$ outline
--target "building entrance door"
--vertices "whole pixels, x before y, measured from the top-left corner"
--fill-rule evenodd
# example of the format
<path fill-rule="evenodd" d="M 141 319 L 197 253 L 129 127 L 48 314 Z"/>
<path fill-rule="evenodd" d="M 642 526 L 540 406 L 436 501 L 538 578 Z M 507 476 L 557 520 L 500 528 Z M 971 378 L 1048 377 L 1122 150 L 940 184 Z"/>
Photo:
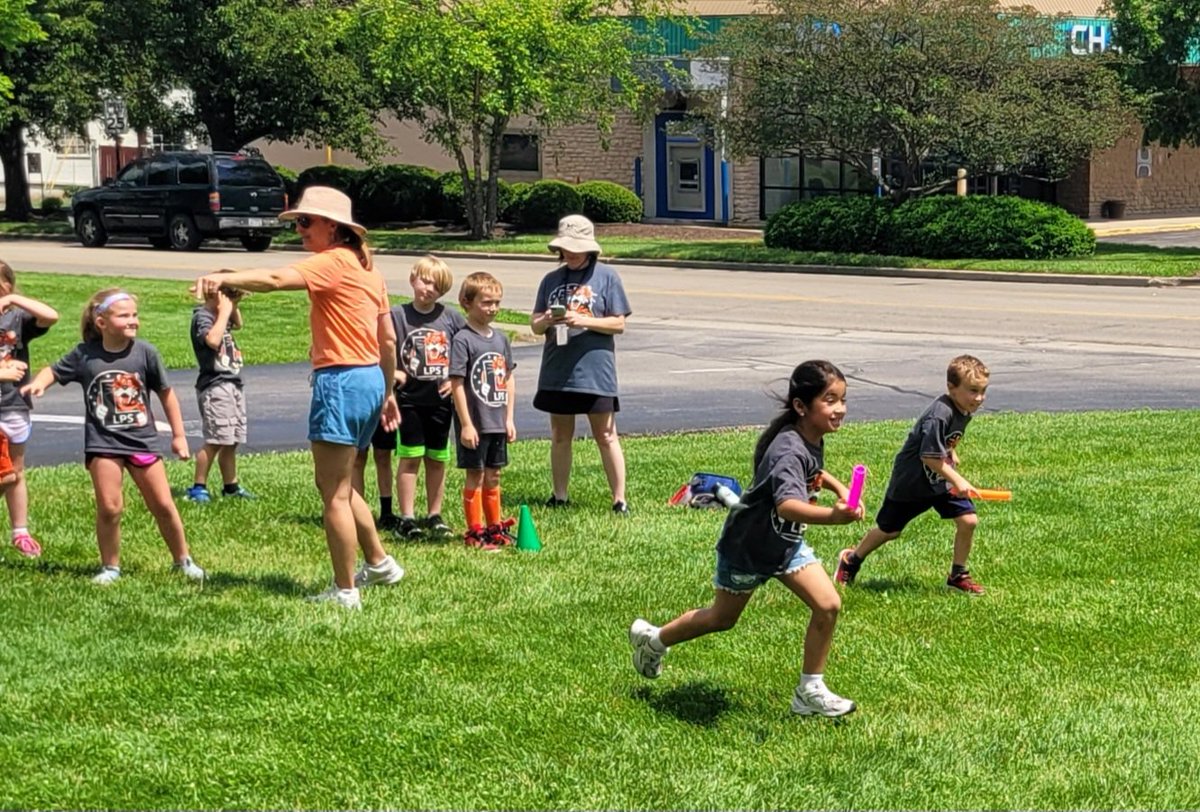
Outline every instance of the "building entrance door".
<path fill-rule="evenodd" d="M 676 212 L 703 213 L 706 208 L 706 196 L 705 179 L 703 169 L 704 147 L 699 144 L 669 143 L 667 145 L 667 205 L 669 210 Z"/>

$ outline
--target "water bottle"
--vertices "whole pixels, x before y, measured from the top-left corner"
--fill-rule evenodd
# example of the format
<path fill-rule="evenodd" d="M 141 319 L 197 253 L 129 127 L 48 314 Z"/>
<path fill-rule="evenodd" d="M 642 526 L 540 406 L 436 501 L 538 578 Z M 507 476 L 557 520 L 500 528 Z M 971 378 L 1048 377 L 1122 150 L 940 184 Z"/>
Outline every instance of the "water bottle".
<path fill-rule="evenodd" d="M 718 484 L 714 487 L 714 494 L 719 501 L 729 508 L 732 508 L 740 502 L 740 496 L 724 485 Z"/>

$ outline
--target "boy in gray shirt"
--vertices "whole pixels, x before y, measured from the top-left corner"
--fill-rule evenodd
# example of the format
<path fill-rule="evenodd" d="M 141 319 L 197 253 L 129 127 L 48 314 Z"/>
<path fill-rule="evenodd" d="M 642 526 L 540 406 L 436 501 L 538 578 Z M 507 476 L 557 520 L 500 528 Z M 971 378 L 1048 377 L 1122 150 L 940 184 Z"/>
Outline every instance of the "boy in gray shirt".
<path fill-rule="evenodd" d="M 508 464 L 507 444 L 515 440 L 516 432 L 514 420 L 515 386 L 512 375 L 515 365 L 507 335 L 491 326 L 500 305 L 504 289 L 496 278 L 483 272 L 469 275 L 460 288 L 460 303 L 466 313 L 467 325 L 455 334 L 451 343 L 449 372 L 457 432 L 457 464 L 465 473 L 463 500 L 467 545 L 493 551 L 513 542 L 507 530 L 515 522 L 502 519 L 500 480 L 501 470 Z"/>
<path fill-rule="evenodd" d="M 970 497 L 976 490 L 957 470 L 959 459 L 956 449 L 974 413 L 985 401 L 990 372 L 980 360 L 970 355 L 961 355 L 951 361 L 947 371 L 948 392 L 935 400 L 917 420 L 896 458 L 884 501 L 876 516 L 876 526 L 867 532 L 856 547 L 840 552 L 834 581 L 847 586 L 853 582 L 865 558 L 876 549 L 899 536 L 906 525 L 927 510 L 934 508 L 943 519 L 953 519 L 956 525 L 952 568 L 946 586 L 971 594 L 981 594 L 985 591 L 970 575 L 967 565 L 977 521 L 974 505 Z"/>

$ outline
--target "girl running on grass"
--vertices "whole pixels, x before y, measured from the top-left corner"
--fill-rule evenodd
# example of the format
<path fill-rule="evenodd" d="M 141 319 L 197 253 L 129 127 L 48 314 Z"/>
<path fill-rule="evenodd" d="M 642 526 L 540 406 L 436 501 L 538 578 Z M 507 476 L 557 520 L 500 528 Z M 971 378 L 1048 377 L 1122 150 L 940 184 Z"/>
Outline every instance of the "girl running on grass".
<path fill-rule="evenodd" d="M 24 472 L 25 447 L 31 435 L 30 398 L 20 392 L 20 387 L 28 382 L 29 342 L 45 334 L 58 320 L 59 314 L 49 305 L 16 292 L 15 275 L 8 263 L 0 261 L 0 368 L 0 454 L 0 488 L 3 492 L 10 518 L 12 544 L 21 554 L 31 558 L 41 556 L 41 546 L 28 530 L 28 495 Z"/>
<path fill-rule="evenodd" d="M 172 451 L 182 460 L 190 456 L 179 404 L 169 384 L 160 353 L 151 345 L 136 338 L 139 327 L 137 301 L 133 295 L 119 289 L 105 289 L 92 296 L 82 313 L 82 342 L 56 363 L 43 369 L 20 392 L 40 398 L 51 383 L 80 382 L 85 395 L 85 463 L 93 481 L 96 506 L 96 529 L 102 567 L 92 582 L 108 586 L 119 578 L 120 524 L 123 511 L 122 476 L 129 471 L 174 558 L 174 568 L 190 580 L 202 581 L 206 573 L 191 559 L 182 523 L 173 500 L 158 446 L 157 430 L 149 396 L 151 391 L 157 394 L 172 430 Z"/>
<path fill-rule="evenodd" d="M 813 611 L 804 640 L 803 671 L 790 705 L 796 715 L 842 716 L 855 710 L 855 703 L 828 690 L 822 678 L 841 602 L 835 587 L 803 536 L 807 524 L 845 524 L 862 519 L 863 506 L 852 509 L 845 504 L 848 488 L 824 470 L 824 436 L 840 429 L 846 410 L 846 381 L 839 369 L 827 361 L 812 360 L 798 365 L 791 375 L 785 409 L 766 428 L 755 446 L 753 483 L 729 513 L 717 544 L 714 600 L 709 607 L 688 611 L 659 629 L 639 617 L 628 630 L 635 670 L 650 680 L 661 674 L 661 661 L 671 646 L 714 632 L 726 631 L 734 627 L 757 587 L 776 577 Z M 817 495 L 823 486 L 837 494 L 833 507 L 817 505 Z"/>

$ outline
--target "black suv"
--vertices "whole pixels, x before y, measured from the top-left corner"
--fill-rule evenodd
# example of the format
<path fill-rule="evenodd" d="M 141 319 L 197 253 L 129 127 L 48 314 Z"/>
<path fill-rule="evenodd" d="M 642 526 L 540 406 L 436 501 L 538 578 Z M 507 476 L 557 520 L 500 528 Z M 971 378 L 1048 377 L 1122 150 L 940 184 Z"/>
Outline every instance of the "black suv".
<path fill-rule="evenodd" d="M 143 236 L 155 247 L 195 251 L 205 238 L 239 238 L 248 251 L 265 251 L 284 226 L 277 217 L 288 206 L 284 183 L 269 163 L 253 153 L 164 152 L 138 159 L 124 167 L 115 179 L 106 179 L 104 186 L 76 193 L 71 201 L 73 229 L 85 247 L 102 247 L 111 236 Z"/>

